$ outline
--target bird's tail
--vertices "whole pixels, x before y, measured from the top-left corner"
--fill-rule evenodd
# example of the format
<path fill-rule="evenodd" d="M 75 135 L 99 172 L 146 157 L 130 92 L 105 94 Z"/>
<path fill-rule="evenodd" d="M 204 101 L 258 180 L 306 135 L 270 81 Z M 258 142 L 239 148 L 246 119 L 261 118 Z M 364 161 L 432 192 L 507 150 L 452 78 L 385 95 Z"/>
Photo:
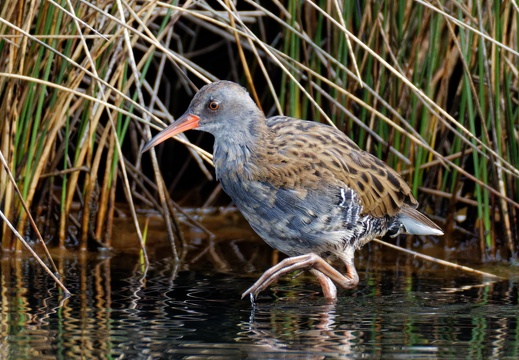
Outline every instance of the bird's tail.
<path fill-rule="evenodd" d="M 404 204 L 397 216 L 394 223 L 399 223 L 400 231 L 391 236 L 395 236 L 400 233 L 404 233 L 418 235 L 438 235 L 436 236 L 444 235 L 442 229 L 426 216 L 417 210 L 406 204 Z"/>

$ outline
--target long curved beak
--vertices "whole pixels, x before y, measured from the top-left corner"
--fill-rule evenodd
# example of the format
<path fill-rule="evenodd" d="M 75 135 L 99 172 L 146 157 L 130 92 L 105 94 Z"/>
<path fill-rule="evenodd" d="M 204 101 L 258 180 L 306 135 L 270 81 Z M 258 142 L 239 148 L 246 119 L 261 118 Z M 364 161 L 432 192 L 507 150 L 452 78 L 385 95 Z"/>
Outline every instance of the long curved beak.
<path fill-rule="evenodd" d="M 200 117 L 195 115 L 187 112 L 166 128 L 153 137 L 144 147 L 140 153 L 143 153 L 162 142 L 178 134 L 191 129 L 198 128 L 199 124 Z"/>

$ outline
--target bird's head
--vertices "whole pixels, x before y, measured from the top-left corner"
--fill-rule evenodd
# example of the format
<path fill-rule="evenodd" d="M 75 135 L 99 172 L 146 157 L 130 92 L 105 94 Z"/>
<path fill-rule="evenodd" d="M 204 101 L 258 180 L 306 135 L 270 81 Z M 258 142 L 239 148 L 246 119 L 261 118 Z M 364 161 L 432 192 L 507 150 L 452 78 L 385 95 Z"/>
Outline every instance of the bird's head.
<path fill-rule="evenodd" d="M 259 122 L 264 121 L 264 115 L 251 98 L 245 88 L 235 83 L 228 81 L 217 81 L 201 88 L 192 100 L 186 112 L 173 123 L 159 133 L 148 142 L 143 149 L 144 152 L 157 145 L 165 140 L 185 131 L 192 129 L 199 130 L 214 134 L 216 141 L 231 141 L 241 143 L 251 142 L 256 135 Z"/>

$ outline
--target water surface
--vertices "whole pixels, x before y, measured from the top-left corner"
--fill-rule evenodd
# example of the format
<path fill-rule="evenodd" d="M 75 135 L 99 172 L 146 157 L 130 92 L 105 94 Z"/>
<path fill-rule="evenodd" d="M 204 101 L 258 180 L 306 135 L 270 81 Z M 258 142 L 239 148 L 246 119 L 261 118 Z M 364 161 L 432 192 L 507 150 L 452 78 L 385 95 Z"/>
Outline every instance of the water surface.
<path fill-rule="evenodd" d="M 508 280 L 495 281 L 433 264 L 374 245 L 368 246 L 360 252 L 356 261 L 361 281 L 357 289 L 339 292 L 339 301 L 331 306 L 323 300 L 316 280 L 310 275 L 288 276 L 261 294 L 255 306 L 239 296 L 277 256 L 262 244 L 244 247 L 239 241 L 192 248 L 191 261 L 179 264 L 166 253 L 152 261 L 146 272 L 138 256 L 124 254 L 78 254 L 57 257 L 57 263 L 73 296 L 63 301 L 58 289 L 32 258 L 4 258 L 1 263 L 1 329 L 0 358 L 25 359 L 68 359 L 72 358 L 127 359 L 259 358 L 272 359 L 283 358 L 308 359 L 357 358 L 514 359 L 519 358 L 519 332 L 518 279 L 513 268 L 492 270 L 507 274 Z"/>

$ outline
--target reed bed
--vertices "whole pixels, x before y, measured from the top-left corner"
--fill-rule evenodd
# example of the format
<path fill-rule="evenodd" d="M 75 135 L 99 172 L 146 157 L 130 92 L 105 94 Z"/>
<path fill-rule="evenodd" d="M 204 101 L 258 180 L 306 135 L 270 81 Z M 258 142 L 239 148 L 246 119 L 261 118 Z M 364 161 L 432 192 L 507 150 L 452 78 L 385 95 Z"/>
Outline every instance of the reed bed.
<path fill-rule="evenodd" d="M 28 222 L 29 212 L 43 235 L 42 241 L 56 247 L 86 250 L 94 246 L 111 247 L 114 217 L 130 216 L 143 249 L 142 262 L 147 262 L 142 222 L 135 209 L 157 208 L 165 219 L 174 257 L 182 257 L 187 240 L 182 238 L 178 218 L 184 204 L 208 209 L 226 200 L 211 175 L 210 139 L 197 134 L 180 137 L 173 149 L 141 155 L 140 150 L 148 138 L 184 111 L 196 88 L 217 78 L 234 80 L 246 86 L 267 115 L 282 114 L 327 122 L 344 131 L 362 147 L 394 166 L 409 182 L 423 209 L 447 231 L 442 245 L 455 248 L 468 241 L 477 241 L 481 260 L 516 259 L 519 231 L 519 71 L 519 7 L 512 1 L 497 2 L 411 1 L 387 2 L 292 1 L 230 1 L 140 2 L 42 1 L 24 2 L 5 0 L 0 7 L 0 150 L 7 163 L 0 171 L 0 210 L 5 216 L 0 235 L 2 251 L 15 251 L 21 247 L 7 223 L 12 223 L 19 233 L 34 239 L 35 229 Z M 8 170 L 13 174 L 14 183 L 9 180 Z"/>

